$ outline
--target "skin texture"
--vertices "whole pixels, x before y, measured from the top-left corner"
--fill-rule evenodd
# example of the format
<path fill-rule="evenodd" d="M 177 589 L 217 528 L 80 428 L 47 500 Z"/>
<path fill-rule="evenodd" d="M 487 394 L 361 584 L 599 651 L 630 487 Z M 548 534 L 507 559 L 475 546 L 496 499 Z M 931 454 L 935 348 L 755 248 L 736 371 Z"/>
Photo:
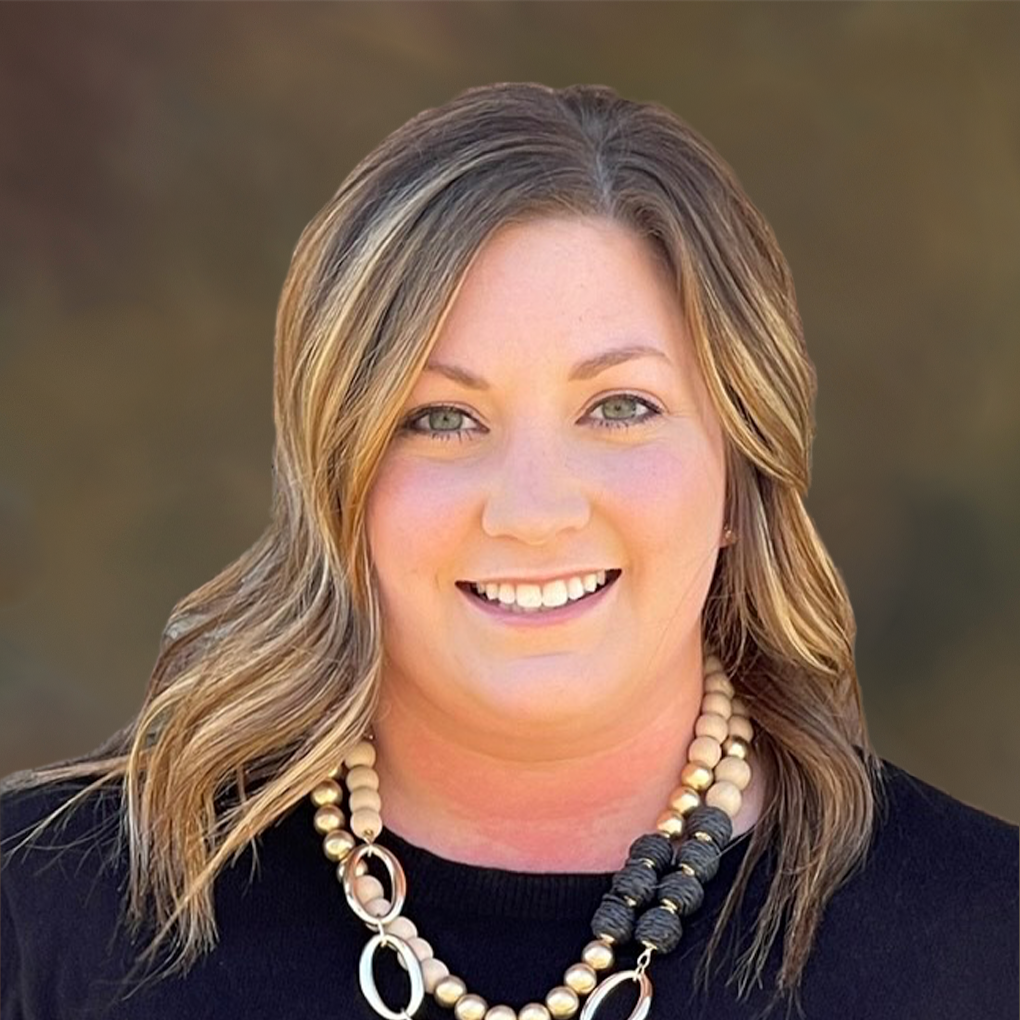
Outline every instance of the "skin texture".
<path fill-rule="evenodd" d="M 490 382 L 488 391 L 472 390 L 437 373 L 423 371 L 403 409 L 416 431 L 399 432 L 385 455 L 368 506 L 369 542 L 382 598 L 385 656 L 380 708 L 374 723 L 384 824 L 407 840 L 450 859 L 522 871 L 615 871 L 636 835 L 652 830 L 684 763 L 702 697 L 701 613 L 723 540 L 725 473 L 723 434 L 705 390 L 671 281 L 645 240 L 609 220 L 544 219 L 503 228 L 486 243 L 467 274 L 429 360 L 462 367 Z M 601 605 L 565 624 L 518 629 L 487 617 L 454 585 L 457 580 L 548 578 L 602 567 L 624 571 Z M 607 349 L 637 343 L 653 346 L 667 356 L 630 359 L 586 380 L 567 380 L 574 363 Z M 760 812 L 764 777 L 756 771 L 734 833 L 748 830 Z M 439 404 L 458 410 L 423 415 L 420 408 Z M 437 440 L 425 433 L 457 433 Z"/>

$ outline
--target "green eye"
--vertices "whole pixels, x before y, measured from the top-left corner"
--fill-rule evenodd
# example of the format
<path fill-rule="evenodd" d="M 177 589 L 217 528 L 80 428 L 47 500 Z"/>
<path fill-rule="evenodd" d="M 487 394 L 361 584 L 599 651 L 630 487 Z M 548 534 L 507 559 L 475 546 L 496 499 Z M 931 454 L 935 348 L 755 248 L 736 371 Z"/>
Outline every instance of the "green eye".
<path fill-rule="evenodd" d="M 454 421 L 465 418 L 474 420 L 467 412 L 455 406 L 439 404 L 416 409 L 405 418 L 399 429 L 400 433 L 425 436 L 430 439 L 445 441 L 454 438 L 463 441 L 485 432 L 484 428 L 461 429 L 436 427 L 445 419 L 448 424 L 452 415 Z M 601 428 L 632 428 L 651 421 L 662 414 L 662 410 L 648 400 L 630 393 L 612 394 L 600 400 L 592 410 L 605 407 L 614 408 L 603 418 L 591 417 L 591 412 L 585 417 Z M 635 417 L 627 415 L 627 410 L 633 405 L 644 407 L 647 412 Z M 427 422 L 427 427 L 419 427 L 418 422 Z"/>

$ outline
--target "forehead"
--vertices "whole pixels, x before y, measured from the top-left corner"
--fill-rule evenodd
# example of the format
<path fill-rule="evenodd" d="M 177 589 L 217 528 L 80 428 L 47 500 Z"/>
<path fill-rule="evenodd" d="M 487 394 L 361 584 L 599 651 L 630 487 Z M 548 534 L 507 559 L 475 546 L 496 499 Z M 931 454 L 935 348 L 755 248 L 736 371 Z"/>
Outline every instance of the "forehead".
<path fill-rule="evenodd" d="M 502 357 L 557 362 L 568 360 L 572 363 L 612 345 L 645 345 L 658 348 L 674 362 L 686 362 L 689 352 L 686 348 L 682 312 L 675 283 L 662 256 L 651 243 L 623 224 L 603 219 L 572 217 L 539 219 L 500 227 L 480 249 L 466 272 L 433 347 L 430 363 L 454 361 L 466 365 Z"/>

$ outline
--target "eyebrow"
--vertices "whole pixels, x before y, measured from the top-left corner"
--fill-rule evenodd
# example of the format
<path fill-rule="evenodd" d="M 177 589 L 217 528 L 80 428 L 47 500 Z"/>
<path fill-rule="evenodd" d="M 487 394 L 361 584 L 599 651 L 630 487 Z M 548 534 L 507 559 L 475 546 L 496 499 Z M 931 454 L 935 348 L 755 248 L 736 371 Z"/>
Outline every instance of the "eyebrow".
<path fill-rule="evenodd" d="M 576 363 L 570 371 L 567 381 L 584 380 L 592 378 L 608 368 L 633 359 L 650 356 L 659 357 L 669 362 L 669 356 L 661 349 L 641 344 L 635 344 L 610 349 Z M 434 372 L 442 375 L 469 388 L 477 390 L 488 390 L 491 386 L 486 380 L 461 367 L 429 360 L 422 371 Z"/>

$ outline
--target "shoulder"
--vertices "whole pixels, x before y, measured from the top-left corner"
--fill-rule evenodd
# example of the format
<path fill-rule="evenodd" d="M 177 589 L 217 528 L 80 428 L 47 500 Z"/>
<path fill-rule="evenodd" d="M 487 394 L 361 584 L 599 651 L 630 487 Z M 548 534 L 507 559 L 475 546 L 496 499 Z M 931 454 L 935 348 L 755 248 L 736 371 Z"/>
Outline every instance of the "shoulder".
<path fill-rule="evenodd" d="M 921 868 L 930 873 L 963 870 L 974 884 L 990 883 L 998 887 L 1010 886 L 1014 902 L 1017 897 L 1017 872 L 1020 855 L 1020 829 L 1017 825 L 954 797 L 888 760 L 882 759 L 882 780 L 879 796 L 875 850 L 886 857 L 895 856 L 901 869 Z"/>
<path fill-rule="evenodd" d="M 61 913 L 73 908 L 101 878 L 111 873 L 122 849 L 120 817 L 121 796 L 119 786 L 109 785 L 93 789 L 89 780 L 67 780 L 20 787 L 9 776 L 0 786 L 0 883 L 6 910 L 27 910 L 29 914 L 37 913 L 41 902 L 66 903 Z"/>

